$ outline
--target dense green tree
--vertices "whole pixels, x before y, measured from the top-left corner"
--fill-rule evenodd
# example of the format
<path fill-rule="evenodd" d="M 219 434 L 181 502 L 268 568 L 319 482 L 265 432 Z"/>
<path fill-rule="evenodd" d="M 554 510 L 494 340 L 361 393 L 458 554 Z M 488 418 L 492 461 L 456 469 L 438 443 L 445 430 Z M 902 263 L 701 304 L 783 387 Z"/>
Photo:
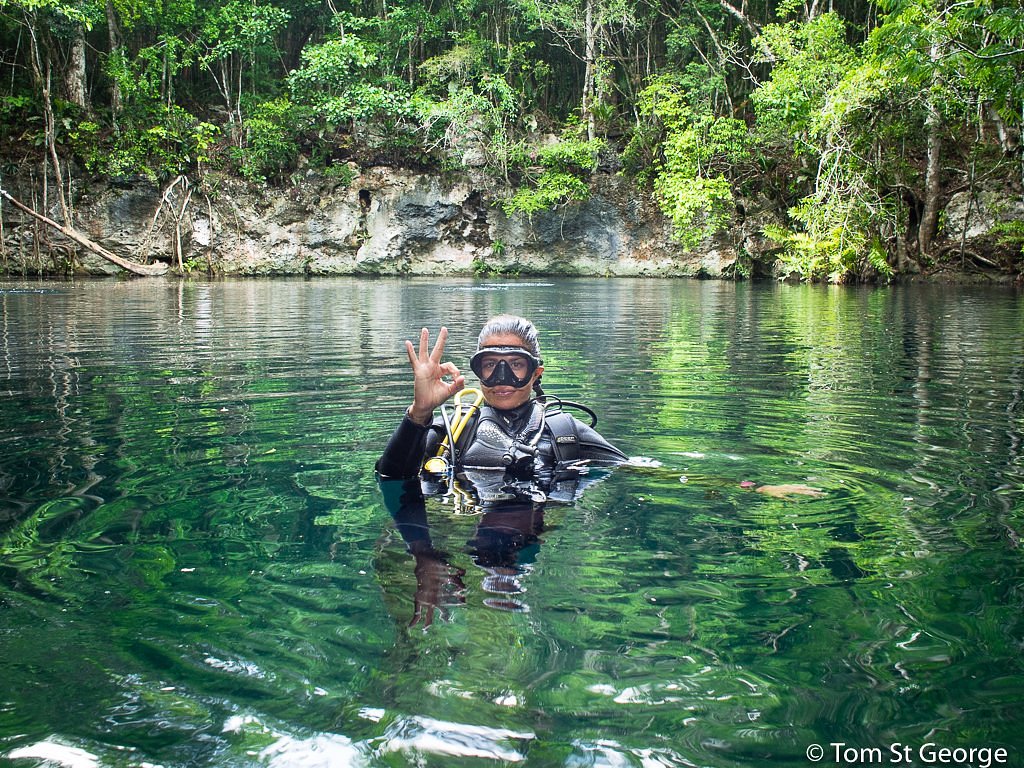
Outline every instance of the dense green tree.
<path fill-rule="evenodd" d="M 772 229 L 769 233 L 786 243 L 790 270 L 812 277 L 838 276 L 861 267 L 861 258 L 874 255 L 868 238 L 874 203 L 857 147 L 853 147 L 846 132 L 851 121 L 827 120 L 837 110 L 836 95 L 845 79 L 861 60 L 847 40 L 847 27 L 839 16 L 831 12 L 806 21 L 766 26 L 755 42 L 763 59 L 772 63 L 771 76 L 753 93 L 759 135 L 767 151 L 790 169 L 785 196 L 796 201 L 789 212 L 802 229 L 792 234 Z M 861 86 L 855 96 L 868 92 Z"/>
<path fill-rule="evenodd" d="M 339 161 L 483 165 L 518 189 L 506 207 L 524 212 L 583 199 L 599 155 L 616 155 L 672 220 L 680 240 L 691 246 L 729 226 L 736 197 L 770 198 L 790 211 L 787 225 L 770 231 L 786 247 L 792 269 L 806 277 L 838 279 L 897 271 L 942 260 L 940 212 L 954 193 L 996 178 L 1024 179 L 1020 134 L 1024 111 L 1024 14 L 1016 0 L 845 0 L 822 5 L 818 0 L 556 0 L 406 0 L 396 3 L 362 0 L 168 0 L 157 4 L 128 0 L 0 0 L 0 43 L 9 54 L 0 63 L 0 133 L 14 151 L 45 164 L 61 209 L 70 167 L 112 177 L 201 175 L 214 164 L 253 179 L 286 179 L 303 158 L 326 170 Z"/>
<path fill-rule="evenodd" d="M 662 209 L 673 222 L 677 238 L 687 247 L 694 248 L 704 239 L 724 229 L 731 219 L 734 208 L 733 183 L 736 168 L 748 159 L 749 147 L 745 123 L 735 118 L 715 115 L 714 107 L 716 96 L 724 87 L 724 83 L 712 76 L 709 67 L 692 63 L 684 74 L 659 76 L 641 93 L 638 107 L 642 122 L 627 152 L 627 157 L 634 163 L 637 173 L 650 176 L 655 195 Z"/>
<path fill-rule="evenodd" d="M 771 77 L 754 92 L 759 133 L 776 159 L 790 155 L 793 231 L 774 230 L 772 234 L 787 244 L 792 269 L 805 275 L 832 277 L 906 269 L 914 260 L 932 263 L 941 257 L 933 245 L 939 229 L 939 214 L 954 190 L 973 185 L 981 175 L 1005 174 L 1018 140 L 1022 101 L 1011 80 L 1001 80 L 992 69 L 1007 77 L 1020 63 L 1019 40 L 993 35 L 990 3 L 983 24 L 975 24 L 983 3 L 942 7 L 931 2 L 892 2 L 859 51 L 848 45 L 848 27 L 838 15 L 830 14 L 802 23 L 767 28 L 760 40 L 772 65 Z M 984 139 L 987 133 L 999 135 L 1001 148 Z M 994 26 L 1013 31 L 1013 26 L 997 20 Z"/>
<path fill-rule="evenodd" d="M 909 105 L 922 116 L 926 153 L 922 187 L 919 193 L 922 210 L 918 235 L 920 254 L 931 257 L 945 186 L 943 175 L 945 136 L 983 132 L 986 123 L 994 122 L 1004 150 L 1017 145 L 1021 123 L 1024 112 L 1024 88 L 1020 85 L 1024 64 L 1024 13 L 1019 4 L 985 0 L 966 3 L 951 3 L 940 0 L 885 0 L 880 4 L 888 13 L 879 27 L 873 32 L 870 49 L 875 61 L 890 66 L 908 85 Z"/>

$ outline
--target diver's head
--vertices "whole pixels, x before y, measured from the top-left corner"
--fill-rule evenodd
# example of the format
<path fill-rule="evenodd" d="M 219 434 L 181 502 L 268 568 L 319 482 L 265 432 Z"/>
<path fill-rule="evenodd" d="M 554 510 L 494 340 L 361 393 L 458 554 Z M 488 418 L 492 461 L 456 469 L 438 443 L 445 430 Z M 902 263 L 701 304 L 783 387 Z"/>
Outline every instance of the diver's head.
<path fill-rule="evenodd" d="M 488 320 L 481 330 L 478 339 L 478 349 L 488 346 L 494 346 L 490 337 L 511 335 L 516 337 L 516 343 L 510 346 L 522 347 L 535 357 L 539 359 L 541 355 L 537 329 L 532 322 L 524 318 L 509 314 L 500 314 Z"/>
<path fill-rule="evenodd" d="M 537 329 L 529 320 L 511 315 L 499 315 L 488 321 L 480 332 L 477 351 L 470 360 L 470 367 L 479 378 L 485 401 L 493 407 L 503 409 L 516 408 L 529 400 L 532 390 L 538 386 L 543 371 Z"/>

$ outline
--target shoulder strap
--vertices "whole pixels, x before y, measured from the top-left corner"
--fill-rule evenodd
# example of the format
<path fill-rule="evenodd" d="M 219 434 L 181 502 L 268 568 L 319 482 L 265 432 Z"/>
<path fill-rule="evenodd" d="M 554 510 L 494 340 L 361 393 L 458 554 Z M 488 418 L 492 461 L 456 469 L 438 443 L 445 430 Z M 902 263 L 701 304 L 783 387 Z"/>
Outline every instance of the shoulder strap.
<path fill-rule="evenodd" d="M 476 409 L 470 416 L 471 419 L 463 429 L 456 442 L 453 452 L 453 466 L 460 462 L 461 455 L 465 450 L 473 441 L 478 427 L 480 423 L 483 409 L 489 406 L 484 406 Z"/>
<path fill-rule="evenodd" d="M 546 416 L 546 426 L 551 435 L 554 454 L 557 464 L 578 462 L 580 455 L 580 444 L 576 421 L 570 414 L 563 412 L 555 412 Z"/>

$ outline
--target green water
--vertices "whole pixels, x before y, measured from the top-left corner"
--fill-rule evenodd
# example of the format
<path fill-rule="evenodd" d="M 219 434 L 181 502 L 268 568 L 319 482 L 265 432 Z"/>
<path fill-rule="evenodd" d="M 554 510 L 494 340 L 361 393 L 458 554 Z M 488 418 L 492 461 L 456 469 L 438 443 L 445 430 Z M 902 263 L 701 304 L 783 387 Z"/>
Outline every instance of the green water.
<path fill-rule="evenodd" d="M 809 766 L 808 747 L 822 745 L 822 765 L 983 765 L 932 759 L 923 745 L 1008 751 L 1005 765 L 1024 766 L 1024 551 L 1024 313 L 1019 292 L 925 287 L 858 289 L 649 280 L 427 281 L 425 280 L 0 283 L 0 765 L 137 766 Z M 414 623 L 414 563 L 382 502 L 371 466 L 411 394 L 403 343 L 423 325 L 451 327 L 450 357 L 463 366 L 483 319 L 500 310 L 527 314 L 542 328 L 546 389 L 589 404 L 601 415 L 600 431 L 645 465 L 618 468 L 571 506 L 548 506 L 539 539 L 520 553 L 514 611 L 499 599 L 470 545 L 480 520 L 437 502 L 428 507 L 434 544 L 449 557 L 447 604 L 429 627 Z M 823 493 L 775 498 L 753 488 L 795 483 Z"/>

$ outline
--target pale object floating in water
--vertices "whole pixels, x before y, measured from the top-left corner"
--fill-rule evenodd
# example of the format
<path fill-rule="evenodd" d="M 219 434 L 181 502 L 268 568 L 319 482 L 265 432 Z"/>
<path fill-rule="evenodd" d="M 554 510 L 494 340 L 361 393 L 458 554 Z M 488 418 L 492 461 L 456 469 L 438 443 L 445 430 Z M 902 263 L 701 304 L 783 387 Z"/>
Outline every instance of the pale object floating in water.
<path fill-rule="evenodd" d="M 766 485 L 755 488 L 756 492 L 761 493 L 777 498 L 785 498 L 795 495 L 800 495 L 818 498 L 826 496 L 823 490 L 802 484 L 781 484 L 779 485 Z"/>

